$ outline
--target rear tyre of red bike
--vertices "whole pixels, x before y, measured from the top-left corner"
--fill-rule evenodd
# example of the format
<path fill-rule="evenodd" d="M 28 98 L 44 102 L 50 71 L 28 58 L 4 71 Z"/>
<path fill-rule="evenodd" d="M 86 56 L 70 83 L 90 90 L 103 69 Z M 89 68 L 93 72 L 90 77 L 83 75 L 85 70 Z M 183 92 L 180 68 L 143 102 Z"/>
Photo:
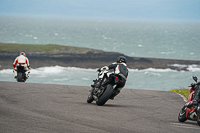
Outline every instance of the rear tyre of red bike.
<path fill-rule="evenodd" d="M 197 119 L 197 123 L 200 127 L 200 115 L 198 115 Z"/>
<path fill-rule="evenodd" d="M 179 113 L 178 118 L 179 122 L 185 122 L 187 120 L 186 115 L 186 107 L 182 109 L 181 109 Z"/>

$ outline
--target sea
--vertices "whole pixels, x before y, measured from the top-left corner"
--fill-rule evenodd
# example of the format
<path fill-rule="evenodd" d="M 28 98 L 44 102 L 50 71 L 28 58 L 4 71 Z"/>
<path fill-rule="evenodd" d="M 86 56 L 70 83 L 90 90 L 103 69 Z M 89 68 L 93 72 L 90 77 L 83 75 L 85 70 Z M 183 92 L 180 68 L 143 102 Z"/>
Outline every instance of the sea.
<path fill-rule="evenodd" d="M 200 61 L 200 22 L 161 22 L 153 21 L 149 22 L 145 21 L 141 22 L 137 21 L 113 20 L 97 20 L 65 19 L 33 18 L 11 17 L 4 17 L 0 17 L 0 42 L 7 43 L 26 44 L 40 44 L 44 45 L 49 44 L 55 44 L 67 46 L 72 46 L 83 47 L 102 50 L 112 52 L 119 52 L 132 57 L 146 57 L 168 59 L 195 60 Z M 180 67 L 187 67 L 187 71 L 178 71 L 167 68 L 163 69 L 148 68 L 143 70 L 133 69 L 129 69 L 129 75 L 126 84 L 124 88 L 131 89 L 139 89 L 152 90 L 169 91 L 175 89 L 184 88 L 189 89 L 189 85 L 194 82 L 191 77 L 194 75 L 200 78 L 200 66 L 193 64 L 189 65 L 179 64 L 168 64 Z M 56 65 L 57 66 L 46 67 L 42 67 L 31 69 L 27 83 L 39 83 L 71 85 L 84 86 L 88 86 L 89 89 L 93 79 L 96 79 L 97 75 L 96 69 L 71 67 L 63 67 Z M 7 81 L 16 82 L 12 69 L 0 70 L 0 81 Z"/>

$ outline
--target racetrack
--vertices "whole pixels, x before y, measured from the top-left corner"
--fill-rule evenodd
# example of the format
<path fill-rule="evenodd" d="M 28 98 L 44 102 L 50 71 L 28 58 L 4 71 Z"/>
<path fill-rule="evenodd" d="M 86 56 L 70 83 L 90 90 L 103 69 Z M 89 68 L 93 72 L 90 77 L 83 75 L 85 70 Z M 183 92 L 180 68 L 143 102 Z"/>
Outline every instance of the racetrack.
<path fill-rule="evenodd" d="M 174 92 L 166 91 L 139 90 L 135 89 L 123 89 L 119 95 L 114 100 L 110 100 L 103 106 L 98 106 L 93 102 L 91 105 L 86 102 L 90 87 L 84 86 L 55 85 L 49 84 L 26 83 L 8 82 L 0 81 L 0 133 L 72 133 L 83 133 L 81 132 L 90 133 L 106 133 L 110 132 L 117 133 L 128 133 L 135 132 L 145 133 L 149 132 L 158 133 L 171 133 L 178 132 L 182 133 L 187 132 L 199 132 L 200 127 L 197 125 L 195 121 L 187 121 L 184 123 L 179 123 L 177 118 L 178 114 L 184 103 L 182 98 Z"/>

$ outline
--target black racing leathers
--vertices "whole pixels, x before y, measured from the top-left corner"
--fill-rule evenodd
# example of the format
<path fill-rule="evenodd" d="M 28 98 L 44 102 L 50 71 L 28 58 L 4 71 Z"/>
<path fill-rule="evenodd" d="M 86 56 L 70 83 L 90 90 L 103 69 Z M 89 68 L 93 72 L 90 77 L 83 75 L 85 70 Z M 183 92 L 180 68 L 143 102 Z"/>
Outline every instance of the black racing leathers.
<path fill-rule="evenodd" d="M 200 103 L 200 82 L 199 82 L 195 85 L 194 90 L 194 102 L 193 100 L 194 104 Z"/>
<path fill-rule="evenodd" d="M 114 63 L 108 66 L 109 69 L 114 69 L 114 73 L 117 74 L 121 81 L 115 88 L 116 89 L 122 90 L 120 89 L 124 87 L 126 82 L 126 78 L 128 77 L 128 69 L 126 64 L 124 63 Z"/>

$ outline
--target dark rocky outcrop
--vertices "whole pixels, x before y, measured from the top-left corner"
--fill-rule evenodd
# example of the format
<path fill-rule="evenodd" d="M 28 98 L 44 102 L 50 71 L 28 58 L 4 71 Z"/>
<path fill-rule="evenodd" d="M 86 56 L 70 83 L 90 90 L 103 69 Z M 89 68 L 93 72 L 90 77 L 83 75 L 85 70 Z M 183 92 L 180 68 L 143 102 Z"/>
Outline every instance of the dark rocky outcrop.
<path fill-rule="evenodd" d="M 46 52 L 48 53 L 38 51 L 30 50 L 25 51 L 30 61 L 31 67 L 34 68 L 42 67 L 47 66 L 53 66 L 57 65 L 67 67 L 71 67 L 92 68 L 98 68 L 105 65 L 108 65 L 116 60 L 118 56 L 123 55 L 123 54 L 115 52 L 106 52 L 98 50 L 89 49 L 87 52 L 64 52 L 64 50 L 60 51 Z M 200 65 L 200 61 L 179 60 L 167 59 L 145 58 L 136 57 L 132 57 L 124 55 L 127 59 L 128 63 L 127 64 L 129 68 L 134 69 L 158 68 L 163 69 L 170 68 L 174 70 L 186 70 L 186 67 L 181 67 L 183 68 L 171 66 L 173 64 L 191 65 L 193 64 Z M 16 50 L 2 50 L 4 51 L 0 51 L 0 69 L 12 68 L 12 64 L 14 60 L 19 54 L 22 51 Z M 80 51 L 81 47 L 79 50 Z"/>

